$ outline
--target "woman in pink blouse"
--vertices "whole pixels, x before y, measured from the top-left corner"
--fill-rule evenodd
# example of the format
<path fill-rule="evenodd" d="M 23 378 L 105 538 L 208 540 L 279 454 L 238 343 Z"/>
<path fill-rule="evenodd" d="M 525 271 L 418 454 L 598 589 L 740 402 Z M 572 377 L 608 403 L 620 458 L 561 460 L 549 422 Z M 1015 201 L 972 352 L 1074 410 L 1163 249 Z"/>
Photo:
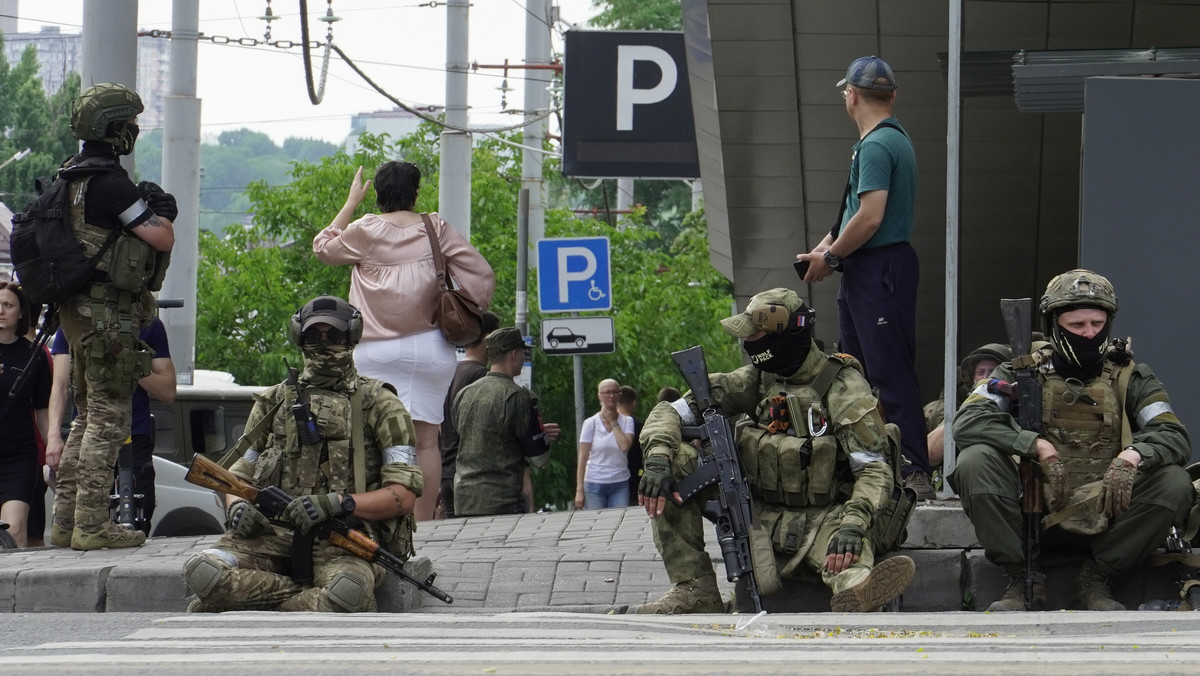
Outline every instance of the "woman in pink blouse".
<path fill-rule="evenodd" d="M 417 437 L 417 460 L 427 484 L 424 493 L 416 502 L 415 515 L 418 520 L 432 519 L 442 467 L 437 437 L 443 417 L 443 402 L 456 366 L 455 347 L 445 340 L 433 320 L 439 293 L 432 253 L 421 215 L 413 211 L 420 182 L 420 171 L 413 163 L 390 160 L 379 167 L 375 175 L 376 202 L 381 214 L 369 214 L 351 223 L 354 212 L 372 187 L 370 179 L 364 183 L 360 166 L 351 184 L 347 200 L 331 224 L 315 236 L 312 249 L 319 260 L 330 265 L 353 264 L 349 300 L 363 315 L 363 336 L 354 353 L 359 373 L 393 384 L 412 417 Z M 460 289 L 484 307 L 490 306 L 496 277 L 489 264 L 465 238 L 434 213 L 429 215 L 440 241 L 448 270 Z"/>

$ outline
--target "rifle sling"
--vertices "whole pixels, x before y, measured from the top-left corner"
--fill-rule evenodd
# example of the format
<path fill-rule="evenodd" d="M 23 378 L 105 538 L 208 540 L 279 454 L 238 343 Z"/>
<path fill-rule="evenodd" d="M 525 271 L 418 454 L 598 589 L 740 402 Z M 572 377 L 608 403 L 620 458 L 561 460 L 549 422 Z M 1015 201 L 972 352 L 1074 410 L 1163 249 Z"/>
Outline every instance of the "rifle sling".
<path fill-rule="evenodd" d="M 242 457 L 246 451 L 260 440 L 269 430 L 273 423 L 274 416 L 282 405 L 282 400 L 276 402 L 267 414 L 241 436 L 233 448 L 222 457 L 218 464 L 224 469 L 228 469 Z"/>

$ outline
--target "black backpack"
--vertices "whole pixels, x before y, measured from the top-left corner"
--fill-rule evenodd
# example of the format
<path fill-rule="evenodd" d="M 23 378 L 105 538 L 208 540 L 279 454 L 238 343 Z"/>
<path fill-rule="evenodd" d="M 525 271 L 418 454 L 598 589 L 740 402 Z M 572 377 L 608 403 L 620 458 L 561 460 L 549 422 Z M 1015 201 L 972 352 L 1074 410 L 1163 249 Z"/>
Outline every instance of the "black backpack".
<path fill-rule="evenodd" d="M 87 257 L 71 226 L 69 198 L 71 181 L 88 180 L 99 172 L 116 172 L 119 165 L 112 159 L 88 158 L 72 166 L 61 169 L 47 188 L 45 178 L 35 180 L 35 188 L 40 195 L 13 216 L 10 240 L 10 251 L 15 273 L 27 295 L 35 303 L 59 303 L 79 292 L 91 279 L 97 263 L 115 241 L 121 230 L 114 229 L 95 256 Z"/>

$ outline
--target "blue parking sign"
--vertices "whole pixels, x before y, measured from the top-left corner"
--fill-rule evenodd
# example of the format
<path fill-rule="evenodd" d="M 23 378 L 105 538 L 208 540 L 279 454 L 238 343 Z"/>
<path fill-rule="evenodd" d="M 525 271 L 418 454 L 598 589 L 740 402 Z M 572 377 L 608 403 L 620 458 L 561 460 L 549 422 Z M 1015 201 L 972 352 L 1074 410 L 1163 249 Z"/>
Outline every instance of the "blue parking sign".
<path fill-rule="evenodd" d="M 609 250 L 609 239 L 605 237 L 589 237 L 585 238 L 568 238 L 544 239 L 537 242 L 539 307 L 542 313 L 611 310 L 611 274 Z"/>

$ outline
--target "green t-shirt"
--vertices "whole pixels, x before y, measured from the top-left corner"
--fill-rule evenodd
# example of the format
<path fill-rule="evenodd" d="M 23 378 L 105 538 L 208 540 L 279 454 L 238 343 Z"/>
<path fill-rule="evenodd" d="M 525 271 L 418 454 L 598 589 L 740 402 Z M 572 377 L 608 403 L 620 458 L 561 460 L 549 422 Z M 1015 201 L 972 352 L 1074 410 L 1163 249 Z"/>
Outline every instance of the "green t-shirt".
<path fill-rule="evenodd" d="M 883 221 L 874 235 L 862 248 L 876 248 L 911 240 L 918 175 L 915 153 L 911 140 L 902 131 L 888 127 L 879 127 L 854 145 L 850 175 L 850 189 L 841 229 L 860 208 L 860 194 L 875 190 L 887 190 L 888 194 Z M 895 116 L 884 121 L 899 126 Z"/>

